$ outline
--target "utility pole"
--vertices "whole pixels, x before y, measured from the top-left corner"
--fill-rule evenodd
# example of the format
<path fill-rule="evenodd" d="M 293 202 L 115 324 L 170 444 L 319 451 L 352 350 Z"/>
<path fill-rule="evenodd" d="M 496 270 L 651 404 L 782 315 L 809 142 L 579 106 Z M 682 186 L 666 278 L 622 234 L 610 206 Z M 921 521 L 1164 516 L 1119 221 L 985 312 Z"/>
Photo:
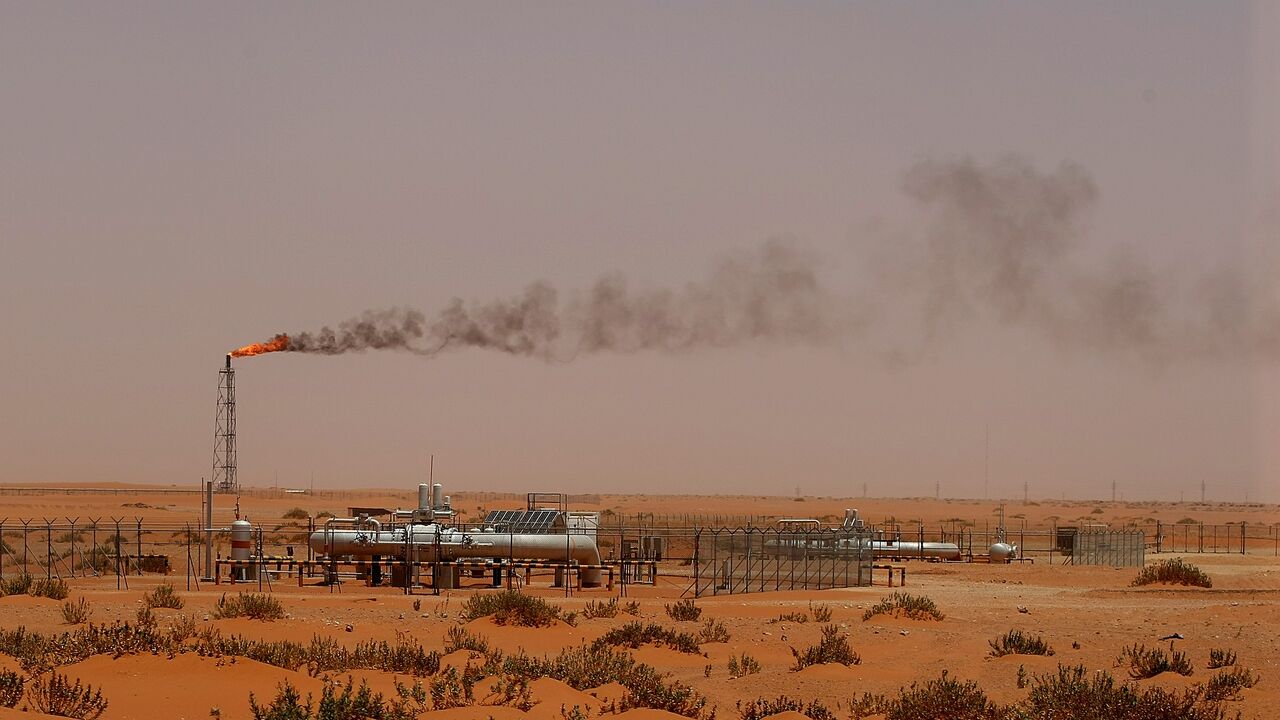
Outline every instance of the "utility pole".
<path fill-rule="evenodd" d="M 1116 502 L 1116 493 L 1117 483 L 1113 479 L 1111 486 L 1111 502 L 1114 503 Z"/>
<path fill-rule="evenodd" d="M 1024 481 L 1024 505 L 1028 503 L 1028 497 L 1029 483 Z"/>
<path fill-rule="evenodd" d="M 1201 491 L 1200 495 L 1201 495 L 1200 501 L 1202 504 L 1205 503 L 1206 497 L 1206 484 L 1204 480 L 1202 480 L 1201 485 Z"/>
<path fill-rule="evenodd" d="M 935 481 L 935 499 L 940 499 L 940 481 Z"/>

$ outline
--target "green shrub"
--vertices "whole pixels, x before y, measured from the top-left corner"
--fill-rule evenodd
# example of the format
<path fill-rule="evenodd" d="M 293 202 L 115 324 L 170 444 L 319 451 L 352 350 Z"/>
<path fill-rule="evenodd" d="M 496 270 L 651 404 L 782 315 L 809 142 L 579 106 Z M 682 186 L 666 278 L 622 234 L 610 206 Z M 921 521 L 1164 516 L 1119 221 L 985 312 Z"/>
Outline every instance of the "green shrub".
<path fill-rule="evenodd" d="M 463 606 L 462 614 L 465 619 L 470 620 L 492 616 L 496 624 L 532 627 L 543 627 L 552 625 L 561 615 L 560 608 L 540 598 L 530 596 L 514 590 L 504 590 L 496 593 L 477 593 L 470 596 Z"/>
<path fill-rule="evenodd" d="M 105 712 L 108 703 L 99 690 L 95 690 L 90 686 L 81 684 L 79 678 L 72 684 L 64 676 L 52 671 L 32 680 L 27 694 L 31 707 L 43 713 L 82 720 L 96 720 Z"/>
<path fill-rule="evenodd" d="M 1012 630 L 988 642 L 991 648 L 990 656 L 999 657 L 1012 654 L 1054 656 L 1054 651 L 1041 637 L 1023 633 L 1019 630 Z"/>
<path fill-rule="evenodd" d="M 622 608 L 622 612 L 632 616 L 640 616 L 640 605 L 638 601 L 630 601 Z"/>
<path fill-rule="evenodd" d="M 1214 648 L 1210 650 L 1208 668 L 1212 669 L 1216 669 L 1235 665 L 1237 658 L 1236 653 L 1229 649 Z"/>
<path fill-rule="evenodd" d="M 931 599 L 925 596 L 914 596 L 907 593 L 896 592 L 866 610 L 862 619 L 866 621 L 879 614 L 884 614 L 921 620 L 942 620 L 945 616 Z"/>
<path fill-rule="evenodd" d="M 286 617 L 283 605 L 270 595 L 241 592 L 235 597 L 228 599 L 227 595 L 223 594 L 215 606 L 211 614 L 216 619 L 222 619 L 242 617 L 266 621 L 272 621 Z"/>
<path fill-rule="evenodd" d="M 809 607 L 810 612 L 813 616 L 814 622 L 825 623 L 829 623 L 832 618 L 832 610 L 830 606 L 825 604 L 820 604 L 815 606 L 811 601 Z"/>
<path fill-rule="evenodd" d="M 837 720 L 837 716 L 816 699 L 807 703 L 802 700 L 782 696 L 772 700 L 760 698 L 745 704 L 739 699 L 737 706 L 741 720 L 761 720 L 785 712 L 796 712 L 812 720 Z"/>
<path fill-rule="evenodd" d="M 83 597 L 81 597 L 75 602 L 68 600 L 63 603 L 62 608 L 62 614 L 64 621 L 68 624 L 76 625 L 86 623 L 92 612 L 87 600 Z"/>
<path fill-rule="evenodd" d="M 1212 579 L 1193 564 L 1184 562 L 1180 557 L 1160 561 L 1144 568 L 1132 582 L 1131 586 L 1140 586 L 1157 583 L 1174 584 L 1212 588 Z"/>
<path fill-rule="evenodd" d="M 792 671 L 798 671 L 810 665 L 828 663 L 837 663 L 847 665 L 859 665 L 861 661 L 857 653 L 849 645 L 848 636 L 840 632 L 838 627 L 834 625 L 827 625 L 822 628 L 822 639 L 818 645 L 811 646 L 803 652 L 790 648 L 796 661 Z"/>
<path fill-rule="evenodd" d="M 147 607 L 156 608 L 183 609 L 185 602 L 172 585 L 167 582 L 157 586 L 150 591 L 144 594 L 143 602 Z"/>
<path fill-rule="evenodd" d="M 10 670 L 0 670 L 0 707 L 13 708 L 22 698 L 25 688 L 26 678 Z"/>
<path fill-rule="evenodd" d="M 664 606 L 667 614 L 674 620 L 684 622 L 694 622 L 699 620 L 701 615 L 702 609 L 696 606 L 694 600 L 690 599 L 682 599 L 673 604 L 667 604 Z"/>
<path fill-rule="evenodd" d="M 1146 649 L 1144 645 L 1137 644 L 1124 648 L 1116 664 L 1129 667 L 1129 676 L 1134 679 L 1142 679 L 1154 677 L 1165 672 L 1174 672 L 1186 676 L 1193 674 L 1193 666 L 1185 654 L 1180 651 L 1173 651 L 1168 655 L 1160 648 Z"/>
<path fill-rule="evenodd" d="M 1233 666 L 1228 670 L 1213 675 L 1205 685 L 1204 690 L 1206 699 L 1214 701 L 1223 700 L 1236 700 L 1240 698 L 1240 690 L 1253 687 L 1257 682 L 1258 678 L 1247 668 Z"/>

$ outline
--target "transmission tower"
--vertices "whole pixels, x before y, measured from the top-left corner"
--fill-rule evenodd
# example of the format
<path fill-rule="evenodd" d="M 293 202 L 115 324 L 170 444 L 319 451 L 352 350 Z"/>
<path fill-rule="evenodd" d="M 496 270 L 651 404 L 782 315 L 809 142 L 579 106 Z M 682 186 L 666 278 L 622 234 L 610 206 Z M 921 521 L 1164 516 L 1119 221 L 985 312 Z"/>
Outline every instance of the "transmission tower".
<path fill-rule="evenodd" d="M 227 354 L 225 366 L 219 372 L 219 384 L 215 431 L 213 469 L 212 477 L 215 490 L 220 493 L 233 493 L 238 491 L 236 448 L 236 411 L 234 370 L 231 364 L 231 356 Z"/>

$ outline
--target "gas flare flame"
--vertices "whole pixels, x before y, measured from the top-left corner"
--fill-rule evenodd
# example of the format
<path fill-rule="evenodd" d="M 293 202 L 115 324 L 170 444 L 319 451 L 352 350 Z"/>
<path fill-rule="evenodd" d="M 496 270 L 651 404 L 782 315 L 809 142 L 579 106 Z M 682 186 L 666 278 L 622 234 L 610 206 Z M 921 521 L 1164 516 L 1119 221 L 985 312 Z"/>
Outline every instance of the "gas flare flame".
<path fill-rule="evenodd" d="M 250 344 L 231 351 L 230 354 L 233 357 L 249 357 L 267 353 L 285 351 L 290 350 L 290 343 L 289 336 L 285 334 L 278 334 L 268 342 Z"/>

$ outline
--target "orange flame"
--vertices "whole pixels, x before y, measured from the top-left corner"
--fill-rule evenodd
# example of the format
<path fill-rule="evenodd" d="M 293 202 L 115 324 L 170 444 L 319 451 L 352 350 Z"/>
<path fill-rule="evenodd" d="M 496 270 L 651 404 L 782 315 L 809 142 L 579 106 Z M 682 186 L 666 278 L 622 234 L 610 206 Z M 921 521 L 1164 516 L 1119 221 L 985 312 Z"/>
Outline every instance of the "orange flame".
<path fill-rule="evenodd" d="M 233 357 L 247 357 L 274 352 L 285 351 L 289 349 L 289 337 L 285 334 L 278 334 L 274 338 L 267 342 L 250 344 L 231 351 L 230 354 Z"/>

